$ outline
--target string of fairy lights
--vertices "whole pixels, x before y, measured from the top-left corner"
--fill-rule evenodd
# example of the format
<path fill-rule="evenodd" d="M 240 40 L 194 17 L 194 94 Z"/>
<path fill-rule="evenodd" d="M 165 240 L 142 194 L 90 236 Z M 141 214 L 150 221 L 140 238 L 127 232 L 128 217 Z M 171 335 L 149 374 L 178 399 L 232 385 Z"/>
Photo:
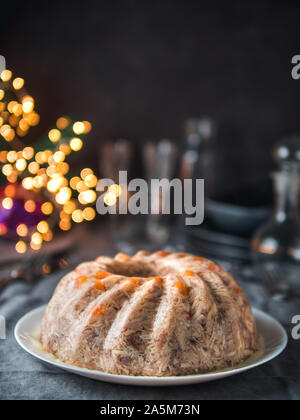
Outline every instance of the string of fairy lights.
<path fill-rule="evenodd" d="M 42 194 L 46 198 L 40 208 L 44 218 L 32 228 L 21 222 L 16 227 L 17 240 L 15 248 L 18 253 L 26 253 L 28 249 L 39 250 L 45 242 L 51 241 L 53 237 L 53 214 L 58 215 L 58 225 L 63 232 L 71 229 L 73 223 L 80 223 L 84 221 L 92 221 L 96 215 L 94 207 L 97 198 L 96 189 L 98 179 L 91 168 L 83 168 L 78 175 L 72 174 L 68 160 L 69 155 L 80 151 L 84 145 L 85 136 L 89 133 L 92 127 L 88 121 L 73 121 L 68 117 L 60 117 L 56 123 L 56 127 L 49 130 L 45 146 L 40 150 L 33 146 L 25 146 L 21 139 L 27 134 L 30 128 L 38 124 L 41 116 L 35 111 L 35 100 L 24 90 L 24 79 L 18 77 L 14 79 L 11 70 L 4 70 L 0 76 L 0 143 L 6 142 L 7 147 L 0 151 L 0 158 L 1 170 L 7 181 L 0 207 L 6 210 L 13 209 L 17 190 L 17 186 L 21 184 L 24 190 Z M 27 199 L 24 204 L 24 208 L 27 213 L 33 213 L 37 207 L 34 199 Z M 8 232 L 5 222 L 0 222 L 0 235 L 4 235 Z M 107 204 L 111 206 L 113 190 L 108 191 Z"/>

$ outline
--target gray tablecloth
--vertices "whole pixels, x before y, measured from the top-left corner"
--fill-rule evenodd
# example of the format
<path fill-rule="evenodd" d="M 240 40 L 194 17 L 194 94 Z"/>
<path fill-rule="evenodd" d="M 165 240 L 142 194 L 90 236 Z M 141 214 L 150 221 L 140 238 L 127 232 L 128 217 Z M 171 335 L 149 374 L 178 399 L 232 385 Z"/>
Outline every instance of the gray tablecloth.
<path fill-rule="evenodd" d="M 92 399 L 97 400 L 108 399 L 117 400 L 140 399 L 170 399 L 174 400 L 187 399 L 203 400 L 210 399 L 300 399 L 300 341 L 293 340 L 289 332 L 290 338 L 287 350 L 274 361 L 245 373 L 219 381 L 189 386 L 158 388 L 135 387 L 98 382 L 62 371 L 43 364 L 24 352 L 17 344 L 14 338 L 14 327 L 19 318 L 31 310 L 43 304 L 47 303 L 57 283 L 64 273 L 51 275 L 32 285 L 21 282 L 12 283 L 0 296 L 0 314 L 6 318 L 7 324 L 7 340 L 0 340 L 0 399 Z M 252 303 L 258 307 L 262 307 L 264 300 L 264 293 L 258 286 L 243 284 Z M 98 248 L 93 248 L 94 254 L 101 254 L 105 250 Z"/>

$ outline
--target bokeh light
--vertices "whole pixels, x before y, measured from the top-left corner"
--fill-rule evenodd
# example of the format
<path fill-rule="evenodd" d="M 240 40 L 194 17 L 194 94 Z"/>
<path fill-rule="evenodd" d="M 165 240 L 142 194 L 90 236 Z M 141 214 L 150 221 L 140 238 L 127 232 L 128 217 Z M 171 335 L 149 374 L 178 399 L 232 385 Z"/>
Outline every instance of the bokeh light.
<path fill-rule="evenodd" d="M 15 90 L 17 90 L 21 89 L 24 85 L 24 79 L 23 79 L 19 77 L 17 79 L 16 77 L 13 81 L 13 86 Z"/>
<path fill-rule="evenodd" d="M 83 122 L 79 122 L 79 121 L 74 123 L 72 128 L 73 128 L 74 133 L 78 135 L 84 133 L 85 129 L 85 124 Z"/>
<path fill-rule="evenodd" d="M 61 138 L 61 132 L 57 129 L 51 129 L 48 134 L 48 136 L 51 142 L 55 143 L 59 141 Z"/>
<path fill-rule="evenodd" d="M 26 253 L 27 249 L 27 246 L 25 242 L 23 241 L 18 241 L 16 244 L 15 248 L 17 252 L 17 253 L 22 254 Z"/>
<path fill-rule="evenodd" d="M 22 237 L 26 237 L 28 234 L 28 227 L 23 223 L 22 223 L 18 225 L 16 229 L 17 234 Z"/>
<path fill-rule="evenodd" d="M 70 142 L 70 146 L 72 150 L 76 152 L 82 149 L 83 145 L 83 143 L 81 139 L 79 138 L 72 138 Z"/>
<path fill-rule="evenodd" d="M 25 210 L 29 213 L 33 213 L 36 209 L 36 203 L 32 200 L 27 200 L 24 205 Z"/>

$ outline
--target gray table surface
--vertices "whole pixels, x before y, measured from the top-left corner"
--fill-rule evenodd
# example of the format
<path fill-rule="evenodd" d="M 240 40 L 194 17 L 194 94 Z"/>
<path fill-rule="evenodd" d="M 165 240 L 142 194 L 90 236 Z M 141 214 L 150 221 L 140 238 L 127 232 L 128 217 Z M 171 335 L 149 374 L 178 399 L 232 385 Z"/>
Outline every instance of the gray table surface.
<path fill-rule="evenodd" d="M 136 387 L 105 383 L 70 374 L 42 363 L 25 353 L 17 344 L 14 338 L 14 327 L 19 318 L 31 310 L 48 302 L 57 283 L 65 272 L 61 272 L 42 279 L 34 284 L 27 284 L 23 282 L 16 282 L 7 287 L 0 296 L 0 314 L 6 318 L 7 326 L 7 340 L 0 340 L 0 400 L 9 399 L 64 399 L 101 400 L 106 399 L 115 400 L 164 399 L 178 400 L 185 399 L 189 400 L 234 399 L 300 399 L 300 341 L 293 340 L 289 331 L 289 343 L 285 352 L 275 360 L 265 365 L 252 370 L 220 381 L 188 386 L 158 388 L 154 387 Z M 112 250 L 110 246 L 100 233 L 95 233 L 93 237 L 86 241 L 87 245 L 79 250 L 76 258 L 78 262 L 93 258 L 97 255 L 112 254 Z M 263 307 L 265 298 L 263 290 L 259 286 L 241 282 L 252 304 L 257 307 Z"/>

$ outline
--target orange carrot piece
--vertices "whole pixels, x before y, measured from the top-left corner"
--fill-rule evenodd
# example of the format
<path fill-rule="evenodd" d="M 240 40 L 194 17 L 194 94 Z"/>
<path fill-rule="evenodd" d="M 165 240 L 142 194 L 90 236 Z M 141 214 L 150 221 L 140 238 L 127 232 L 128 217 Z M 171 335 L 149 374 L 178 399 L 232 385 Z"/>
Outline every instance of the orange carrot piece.
<path fill-rule="evenodd" d="M 94 285 L 94 288 L 97 290 L 105 291 L 106 290 L 105 287 L 101 281 L 97 281 Z"/>
<path fill-rule="evenodd" d="M 185 270 L 184 276 L 195 276 L 196 275 L 195 272 L 188 270 L 186 272 Z"/>
<path fill-rule="evenodd" d="M 175 285 L 181 293 L 185 293 L 186 291 L 186 287 L 180 282 L 176 282 Z"/>
<path fill-rule="evenodd" d="M 206 262 L 208 260 L 202 257 L 195 256 L 194 259 L 195 260 L 203 262 Z"/>
<path fill-rule="evenodd" d="M 129 261 L 131 258 L 128 254 L 122 253 L 118 253 L 115 258 L 121 261 Z"/>
<path fill-rule="evenodd" d="M 75 281 L 75 286 L 78 287 L 80 286 L 88 280 L 88 277 L 86 276 L 80 276 L 76 278 Z"/>
<path fill-rule="evenodd" d="M 147 278 L 147 281 L 150 281 L 155 280 L 158 285 L 161 286 L 162 282 L 162 279 L 159 277 L 151 277 Z"/>
<path fill-rule="evenodd" d="M 137 278 L 133 277 L 129 279 L 133 284 L 133 285 L 137 286 L 138 285 L 140 281 L 139 278 Z"/>
<path fill-rule="evenodd" d="M 101 304 L 100 305 L 96 305 L 92 308 L 91 313 L 92 316 L 103 316 L 104 314 L 105 305 Z"/>
<path fill-rule="evenodd" d="M 98 271 L 95 275 L 96 278 L 100 280 L 101 280 L 109 276 L 110 274 L 111 276 L 111 273 L 104 271 Z"/>
<path fill-rule="evenodd" d="M 176 254 L 176 257 L 179 258 L 183 258 L 187 256 L 187 254 L 185 253 L 180 253 Z"/>
<path fill-rule="evenodd" d="M 157 253 L 156 251 L 156 256 L 159 257 L 165 257 L 171 254 L 171 252 L 167 251 L 158 251 Z"/>

